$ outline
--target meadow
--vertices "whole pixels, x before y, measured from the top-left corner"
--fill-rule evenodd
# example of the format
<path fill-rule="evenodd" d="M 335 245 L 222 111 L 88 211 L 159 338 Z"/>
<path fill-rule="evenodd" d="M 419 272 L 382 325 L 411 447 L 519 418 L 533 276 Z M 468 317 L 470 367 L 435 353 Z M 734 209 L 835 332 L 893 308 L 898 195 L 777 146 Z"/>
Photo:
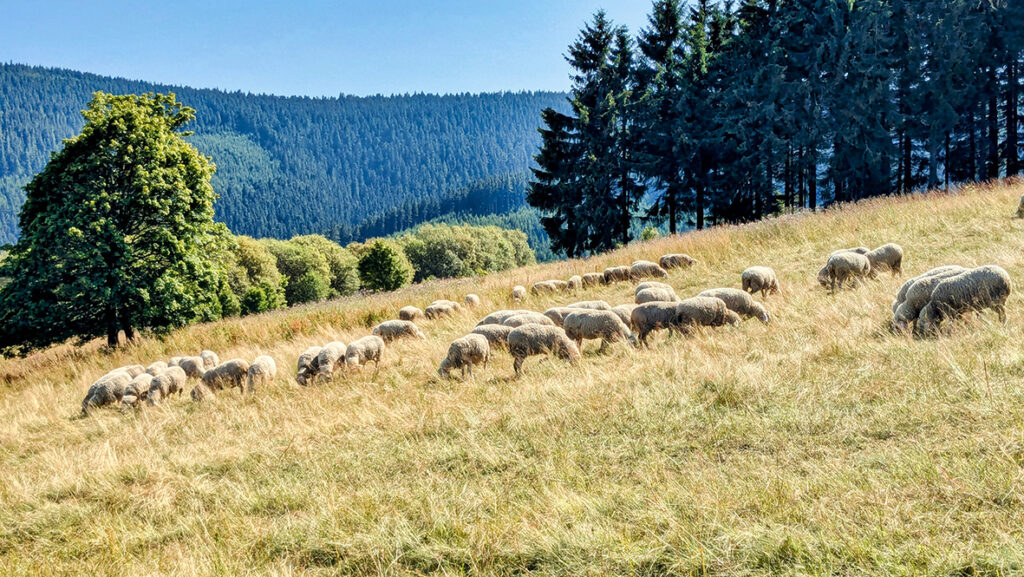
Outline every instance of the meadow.
<path fill-rule="evenodd" d="M 891 301 L 905 279 L 941 264 L 1000 264 L 1019 283 L 1024 277 L 1024 220 L 1012 219 L 1024 182 L 1008 182 L 903 198 L 884 198 L 736 227 L 720 227 L 628 246 L 598 257 L 547 264 L 483 277 L 421 284 L 394 293 L 346 299 L 187 328 L 110 353 L 97 344 L 58 346 L 23 359 L 0 359 L 0 575 L 426 575 L 1011 575 L 1024 573 L 1024 301 L 1011 294 L 1004 326 L 989 312 L 956 324 L 941 338 L 917 339 L 891 332 Z M 579 366 L 533 356 L 515 380 L 508 353 L 499 353 L 471 380 L 441 380 L 435 372 L 449 345 L 489 312 L 508 307 L 511 286 L 588 272 L 672 252 L 687 252 L 700 262 L 668 279 L 683 298 L 717 286 L 739 287 L 741 271 L 752 264 L 774 266 L 785 293 L 765 301 L 774 321 L 703 331 L 689 338 L 656 334 L 648 351 L 587 341 Z M 200 405 L 185 396 L 135 412 L 101 409 L 79 419 L 80 402 L 91 382 L 113 367 L 195 353 L 208 347 L 223 359 L 272 354 L 280 369 L 275 383 L 246 398 L 230 391 Z M 449 319 L 419 323 L 428 339 L 393 343 L 379 368 L 343 375 L 331 382 L 306 389 L 293 382 L 295 358 L 310 345 L 354 340 L 407 304 L 423 307 L 438 297 L 461 301 L 470 291 L 483 297 L 484 306 Z M 831 296 L 814 279 L 830 250 L 889 242 L 905 248 L 904 279 L 888 276 Z M 531 297 L 523 306 L 539 311 L 576 300 L 632 301 L 633 287 L 626 282 L 559 297 Z"/>

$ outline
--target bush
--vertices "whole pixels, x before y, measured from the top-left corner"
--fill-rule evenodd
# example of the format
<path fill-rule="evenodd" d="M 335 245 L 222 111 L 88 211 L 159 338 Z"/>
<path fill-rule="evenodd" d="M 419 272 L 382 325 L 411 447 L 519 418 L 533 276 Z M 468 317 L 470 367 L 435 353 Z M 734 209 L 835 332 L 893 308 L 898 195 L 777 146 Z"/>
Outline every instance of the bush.
<path fill-rule="evenodd" d="M 415 280 L 422 281 L 431 278 L 453 278 L 500 271 L 535 263 L 535 257 L 527 242 L 526 235 L 519 231 L 504 230 L 494 226 L 440 225 L 427 224 L 400 238 L 406 254 L 416 271 Z"/>
<path fill-rule="evenodd" d="M 350 252 L 336 243 L 321 235 L 307 235 L 294 237 L 292 242 L 315 250 L 324 256 L 328 264 L 330 272 L 330 287 L 332 291 L 332 296 L 347 296 L 353 294 L 359 290 L 360 284 L 358 269 L 358 259 Z"/>
<path fill-rule="evenodd" d="M 237 236 L 234 245 L 227 252 L 225 267 L 227 271 L 228 283 L 239 304 L 241 314 L 253 314 L 283 307 L 287 304 L 285 294 L 286 279 L 277 268 L 277 260 L 264 243 L 245 236 Z M 257 300 L 256 293 L 260 294 Z"/>
<path fill-rule="evenodd" d="M 330 295 L 331 290 L 326 278 L 314 271 L 310 271 L 289 283 L 289 288 L 295 303 L 315 302 L 327 299 Z"/>
<path fill-rule="evenodd" d="M 396 290 L 411 283 L 414 272 L 412 266 L 400 250 L 383 241 L 376 241 L 363 255 L 358 264 L 359 275 L 363 286 L 371 290 L 380 291 L 391 291 Z"/>
<path fill-rule="evenodd" d="M 277 269 L 288 280 L 284 290 L 288 305 L 293 305 L 326 299 L 330 294 L 330 267 L 325 256 L 312 248 L 294 242 L 271 239 L 260 240 L 275 257 Z"/>

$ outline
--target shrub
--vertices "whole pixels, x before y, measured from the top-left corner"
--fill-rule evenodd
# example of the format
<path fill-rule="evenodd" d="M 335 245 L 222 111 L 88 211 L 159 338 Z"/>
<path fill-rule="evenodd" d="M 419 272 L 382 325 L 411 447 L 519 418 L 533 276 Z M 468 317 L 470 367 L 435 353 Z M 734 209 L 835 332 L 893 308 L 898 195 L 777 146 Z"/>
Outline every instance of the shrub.
<path fill-rule="evenodd" d="M 412 266 L 399 249 L 383 241 L 376 241 L 364 254 L 358 263 L 359 275 L 363 286 L 371 290 L 384 291 L 392 291 L 407 285 L 411 283 L 414 272 Z"/>

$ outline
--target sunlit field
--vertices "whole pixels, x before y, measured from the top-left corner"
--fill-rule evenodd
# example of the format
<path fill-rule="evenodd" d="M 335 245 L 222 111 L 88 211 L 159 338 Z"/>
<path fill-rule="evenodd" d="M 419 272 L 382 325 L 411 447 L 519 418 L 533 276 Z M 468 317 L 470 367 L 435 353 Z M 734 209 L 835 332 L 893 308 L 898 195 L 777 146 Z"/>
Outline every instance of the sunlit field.
<path fill-rule="evenodd" d="M 939 339 L 915 339 L 890 332 L 891 303 L 903 280 L 940 264 L 1001 265 L 1019 284 L 1024 277 L 1024 221 L 1012 219 L 1024 184 L 966 188 L 957 193 L 883 199 L 738 227 L 726 227 L 638 244 L 596 258 L 542 265 L 481 278 L 431 283 L 384 295 L 349 299 L 192 327 L 112 353 L 93 342 L 81 348 L 63 345 L 24 359 L 0 360 L 0 574 L 188 575 L 421 575 L 425 574 L 536 575 L 1010 575 L 1024 573 L 1024 302 L 1012 294 L 1005 327 L 990 311 L 957 324 Z M 509 355 L 500 351 L 470 380 L 441 380 L 435 372 L 449 345 L 490 311 L 513 307 L 507 296 L 514 285 L 590 272 L 672 252 L 685 252 L 700 260 L 693 268 L 673 271 L 668 281 L 682 298 L 712 287 L 740 287 L 740 271 L 751 265 L 773 266 L 785 292 L 765 301 L 774 321 L 701 331 L 689 338 L 657 333 L 649 350 L 586 341 L 579 366 L 533 356 L 515 380 Z M 232 390 L 199 405 L 185 395 L 135 412 L 105 407 L 79 419 L 81 401 L 91 382 L 114 367 L 197 353 L 207 347 L 226 359 L 273 355 L 279 370 L 276 382 L 247 398 Z M 436 298 L 460 300 L 469 291 L 481 295 L 484 305 L 449 319 L 419 322 L 427 340 L 393 342 L 380 365 L 306 389 L 294 382 L 296 356 L 311 345 L 355 340 L 408 304 L 424 307 Z M 831 296 L 814 279 L 830 250 L 889 242 L 905 248 L 904 278 L 883 277 Z M 522 306 L 539 311 L 578 300 L 632 302 L 633 286 L 623 283 L 556 297 L 532 297 Z"/>

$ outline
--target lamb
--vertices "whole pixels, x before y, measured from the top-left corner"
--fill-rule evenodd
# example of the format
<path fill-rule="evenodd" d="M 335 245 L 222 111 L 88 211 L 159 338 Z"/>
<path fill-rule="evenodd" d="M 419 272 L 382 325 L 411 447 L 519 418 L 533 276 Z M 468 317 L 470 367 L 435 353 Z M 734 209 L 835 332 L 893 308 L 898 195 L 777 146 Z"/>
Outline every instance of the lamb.
<path fill-rule="evenodd" d="M 273 358 L 267 355 L 262 355 L 255 358 L 248 368 L 247 375 L 247 388 L 250 393 L 255 392 L 256 383 L 262 387 L 272 382 L 276 375 L 277 370 L 276 363 Z"/>
<path fill-rule="evenodd" d="M 675 321 L 682 332 L 688 333 L 696 326 L 719 327 L 728 324 L 736 325 L 740 323 L 739 315 L 729 309 L 724 301 L 715 297 L 699 296 L 684 300 L 677 305 Z"/>
<path fill-rule="evenodd" d="M 635 330 L 631 318 L 633 310 L 635 309 L 637 305 L 631 304 L 622 304 L 624 305 L 619 305 L 612 308 L 612 312 L 619 316 L 623 323 L 632 330 Z"/>
<path fill-rule="evenodd" d="M 576 310 L 582 310 L 580 309 L 574 309 L 567 307 L 555 307 L 543 312 L 544 316 L 548 317 L 554 324 L 556 326 L 562 327 L 563 325 L 564 318 Z"/>
<path fill-rule="evenodd" d="M 575 341 L 577 348 L 582 349 L 582 340 L 587 339 L 602 339 L 602 349 L 603 351 L 610 342 L 635 341 L 632 331 L 622 321 L 617 314 L 609 310 L 596 310 L 580 309 L 565 317 L 563 328 L 567 337 Z"/>
<path fill-rule="evenodd" d="M 204 393 L 236 387 L 244 394 L 244 386 L 248 373 L 249 363 L 242 359 L 233 359 L 219 364 L 205 372 L 201 379 L 201 385 L 208 390 L 197 393 L 193 392 L 193 398 L 200 397 L 195 400 L 202 400 Z"/>
<path fill-rule="evenodd" d="M 630 267 L 624 266 L 619 266 L 617 267 L 611 267 L 606 269 L 603 273 L 605 284 L 611 284 L 617 282 L 623 282 L 632 280 Z"/>
<path fill-rule="evenodd" d="M 461 305 L 452 301 L 440 300 L 442 301 L 436 301 L 428 306 L 424 311 L 427 319 L 436 319 L 444 317 L 448 317 L 453 315 L 461 310 Z"/>
<path fill-rule="evenodd" d="M 173 394 L 181 394 L 185 386 L 187 379 L 184 370 L 179 367 L 169 367 L 168 370 L 153 378 L 149 389 L 145 395 L 147 403 L 151 405 L 157 405 L 159 402 Z"/>
<path fill-rule="evenodd" d="M 746 291 L 732 288 L 721 288 L 717 289 L 712 289 L 701 292 L 698 296 L 718 298 L 724 302 L 729 310 L 736 313 L 746 319 L 755 318 L 768 325 L 771 321 L 770 315 L 763 305 L 755 301 L 753 297 Z"/>
<path fill-rule="evenodd" d="M 488 340 L 489 344 L 492 349 L 507 349 L 507 343 L 508 335 L 514 328 L 503 325 L 485 325 L 474 328 L 470 333 L 484 336 Z"/>
<path fill-rule="evenodd" d="M 606 284 L 605 275 L 601 273 L 587 273 L 581 276 L 584 289 L 596 286 L 600 286 Z"/>
<path fill-rule="evenodd" d="M 135 377 L 125 388 L 121 401 L 123 407 L 136 407 L 141 399 L 148 393 L 154 377 L 148 373 L 143 373 Z"/>
<path fill-rule="evenodd" d="M 902 332 L 913 330 L 922 309 L 930 302 L 932 293 L 936 286 L 945 279 L 961 274 L 968 270 L 961 267 L 951 267 L 947 270 L 943 270 L 932 274 L 926 274 L 916 278 L 912 284 L 902 295 L 902 301 L 896 308 L 893 315 L 893 326 L 895 330 Z"/>
<path fill-rule="evenodd" d="M 543 314 L 534 312 L 530 312 L 513 316 L 505 320 L 502 324 L 514 328 L 529 324 L 535 324 L 552 326 L 556 325 L 552 320 Z"/>
<path fill-rule="evenodd" d="M 511 293 L 511 297 L 513 301 L 517 303 L 520 302 L 526 298 L 527 294 L 526 288 L 520 285 L 513 286 Z"/>
<path fill-rule="evenodd" d="M 134 377 L 124 367 L 106 374 L 92 384 L 82 402 L 82 416 L 86 416 L 91 408 L 103 406 L 121 401 L 124 395 L 125 388 L 132 382 Z"/>
<path fill-rule="evenodd" d="M 303 386 L 307 386 L 308 380 L 317 370 L 313 366 L 317 359 L 322 347 L 316 346 L 310 347 L 299 356 L 297 362 L 297 371 L 295 379 L 297 383 Z"/>
<path fill-rule="evenodd" d="M 602 300 L 594 300 L 590 301 L 582 301 L 567 305 L 566 308 L 575 309 L 604 310 L 609 312 L 612 308 L 610 304 Z"/>
<path fill-rule="evenodd" d="M 633 263 L 630 267 L 630 276 L 633 280 L 644 278 L 664 278 L 668 277 L 668 272 L 656 263 L 650 261 L 638 260 Z"/>
<path fill-rule="evenodd" d="M 646 281 L 639 284 L 635 287 L 635 293 L 651 288 L 656 288 L 670 290 L 675 290 L 671 285 L 657 281 Z"/>
<path fill-rule="evenodd" d="M 868 259 L 871 265 L 871 276 L 873 277 L 879 272 L 889 270 L 893 276 L 898 276 L 902 275 L 902 261 L 904 253 L 902 247 L 897 244 L 889 243 L 875 249 L 865 255 Z"/>
<path fill-rule="evenodd" d="M 630 317 L 633 330 L 637 333 L 637 337 L 641 345 L 647 346 L 647 337 L 653 331 L 661 329 L 668 329 L 671 333 L 676 330 L 677 304 L 673 302 L 652 302 L 636 306 L 633 310 Z"/>
<path fill-rule="evenodd" d="M 358 368 L 372 361 L 378 369 L 385 346 L 384 340 L 377 336 L 372 335 L 361 338 L 350 344 L 346 350 L 345 359 L 346 365 L 351 368 Z"/>
<path fill-rule="evenodd" d="M 931 333 L 938 329 L 939 325 L 943 320 L 957 318 L 970 311 L 980 311 L 990 308 L 997 313 L 1000 322 L 1006 323 L 1005 303 L 1011 292 L 1011 283 L 1009 275 L 1002 267 L 989 265 L 976 268 L 946 279 L 938 283 L 932 292 L 930 302 L 922 309 L 918 322 L 923 333 Z"/>
<path fill-rule="evenodd" d="M 830 287 L 832 292 L 843 286 L 844 282 L 851 279 L 855 285 L 871 274 L 871 264 L 866 256 L 852 252 L 842 252 L 829 258 L 826 268 Z"/>
<path fill-rule="evenodd" d="M 553 353 L 575 365 L 580 360 L 581 356 L 578 348 L 573 341 L 569 339 L 563 329 L 557 327 L 532 324 L 519 327 L 510 332 L 508 338 L 508 346 L 514 360 L 513 365 L 516 376 L 520 374 L 524 360 L 529 356 Z"/>
<path fill-rule="evenodd" d="M 184 370 L 188 378 L 195 379 L 200 379 L 205 371 L 206 369 L 201 357 L 195 356 L 197 357 L 185 357 L 180 360 L 178 366 Z"/>
<path fill-rule="evenodd" d="M 414 306 L 406 306 L 399 310 L 398 314 L 400 320 L 409 321 L 414 321 L 425 318 L 424 312 L 420 309 Z"/>
<path fill-rule="evenodd" d="M 347 347 L 344 342 L 335 341 L 327 344 L 321 349 L 316 358 L 310 365 L 310 371 L 313 373 L 310 380 L 311 384 L 315 384 L 318 379 L 329 381 L 333 378 L 335 370 L 340 366 L 346 362 Z"/>
<path fill-rule="evenodd" d="M 949 272 L 963 272 L 969 269 L 956 265 L 948 265 L 935 268 L 908 280 L 902 285 L 892 305 L 892 309 L 894 316 L 899 307 L 905 300 L 908 292 L 915 282 L 925 278 Z M 920 305 L 923 307 L 926 302 Z"/>
<path fill-rule="evenodd" d="M 166 370 L 169 366 L 168 362 L 161 361 L 157 361 L 153 363 L 146 367 L 146 373 L 154 377 Z"/>
<path fill-rule="evenodd" d="M 635 298 L 635 303 L 638 305 L 654 302 L 679 302 L 679 298 L 673 289 L 668 289 L 656 287 L 652 287 L 637 292 Z"/>
<path fill-rule="evenodd" d="M 526 313 L 532 313 L 535 311 L 525 310 L 499 310 L 501 311 L 496 311 L 488 315 L 476 325 L 479 326 L 501 324 L 507 319 L 513 316 Z"/>
<path fill-rule="evenodd" d="M 468 374 L 471 378 L 473 365 L 481 363 L 485 369 L 489 360 L 490 352 L 489 340 L 484 336 L 477 334 L 469 334 L 452 342 L 449 348 L 447 356 L 440 364 L 438 374 L 443 378 L 449 378 L 451 369 L 462 369 L 463 379 Z"/>
<path fill-rule="evenodd" d="M 414 338 L 422 340 L 426 338 L 422 331 L 411 321 L 399 320 L 390 320 L 379 324 L 373 328 L 372 334 L 379 336 L 387 343 L 402 338 Z"/>
<path fill-rule="evenodd" d="M 772 268 L 763 266 L 755 266 L 747 269 L 741 274 L 742 290 L 754 294 L 761 291 L 762 298 L 766 298 L 770 294 L 781 294 L 781 290 L 775 272 Z"/>
<path fill-rule="evenodd" d="M 482 301 L 480 297 L 475 294 L 471 293 L 464 296 L 464 302 L 467 307 L 471 308 L 475 308 L 481 305 Z"/>
<path fill-rule="evenodd" d="M 659 258 L 659 264 L 663 269 L 668 270 L 675 268 L 688 268 L 692 266 L 696 263 L 696 260 L 685 254 L 667 254 Z"/>
<path fill-rule="evenodd" d="M 210 350 L 204 350 L 199 354 L 203 362 L 203 366 L 206 371 L 220 364 L 218 355 L 214 352 Z"/>
<path fill-rule="evenodd" d="M 581 290 L 583 287 L 583 281 L 581 275 L 573 275 L 568 279 L 567 284 L 567 290 L 574 292 Z"/>

